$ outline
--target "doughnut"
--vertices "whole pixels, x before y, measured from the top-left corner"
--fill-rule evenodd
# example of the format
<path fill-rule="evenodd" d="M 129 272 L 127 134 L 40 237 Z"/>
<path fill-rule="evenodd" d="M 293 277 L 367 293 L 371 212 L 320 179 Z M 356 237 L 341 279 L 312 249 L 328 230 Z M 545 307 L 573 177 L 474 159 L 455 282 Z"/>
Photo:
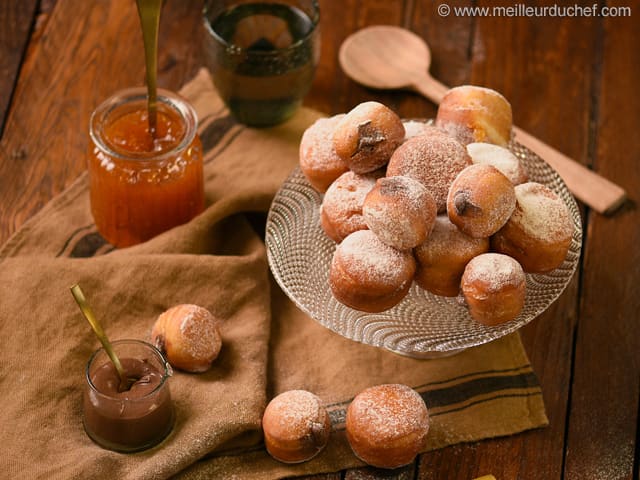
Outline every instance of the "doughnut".
<path fill-rule="evenodd" d="M 166 357 L 170 364 L 177 369 L 189 372 L 203 372 L 209 369 L 221 350 L 222 342 L 220 331 L 221 320 L 215 317 L 205 308 L 190 304 L 183 304 L 172 307 L 160 314 L 152 328 L 151 335 L 151 341 Z"/>
<path fill-rule="evenodd" d="M 269 454 L 277 460 L 286 463 L 298 463 L 306 461 L 317 455 L 327 444 L 331 430 L 331 423 L 329 415 L 318 397 L 312 393 L 304 390 L 291 390 L 280 394 L 271 400 L 264 411 L 262 422 L 265 446 Z"/>
<path fill-rule="evenodd" d="M 364 219 L 369 229 L 375 233 L 381 241 L 390 246 L 402 250 L 411 249 L 424 241 L 431 231 L 436 215 L 436 202 L 426 188 L 419 182 L 409 177 L 401 176 L 379 178 L 375 186 L 365 197 L 362 210 Z"/>
<path fill-rule="evenodd" d="M 324 196 L 320 209 L 320 215 L 321 225 L 325 233 L 336 242 L 342 241 L 346 236 L 355 231 L 368 228 L 362 214 L 362 207 L 366 196 L 375 185 L 382 172 L 377 172 L 361 175 L 348 171 L 343 174 L 331 184 Z"/>
<path fill-rule="evenodd" d="M 331 183 L 348 170 L 346 163 L 338 156 L 333 147 L 332 139 L 336 126 L 345 115 L 341 114 L 332 117 L 319 119 L 304 131 L 299 148 L 299 162 L 301 171 L 314 189 L 321 193 L 325 192 Z"/>
<path fill-rule="evenodd" d="M 447 201 L 447 212 L 450 219 L 461 231 L 474 238 L 488 237 L 497 232 L 507 221 L 513 212 L 515 207 L 516 199 L 514 186 L 505 175 L 491 165 L 483 164 L 474 164 L 464 169 L 453 182 L 449 190 Z"/>
<path fill-rule="evenodd" d="M 498 325 L 516 318 L 521 312 L 525 302 L 526 284 L 525 274 L 521 266 L 516 260 L 509 256 L 497 253 L 486 253 L 475 257 L 468 263 L 464 271 L 461 282 L 461 292 L 470 314 L 473 319 L 482 324 L 489 326 Z"/>
<path fill-rule="evenodd" d="M 419 181 L 429 190 L 436 202 L 438 213 L 446 211 L 446 200 L 450 184 L 461 171 L 472 163 L 465 147 L 456 140 L 435 127 L 429 127 L 423 134 L 409 139 L 400 146 L 393 154 L 388 164 L 386 173 L 387 177 L 405 175 Z"/>
<path fill-rule="evenodd" d="M 369 101 L 359 104 L 344 116 L 336 127 L 333 137 L 333 145 L 336 152 L 353 172 L 362 174 L 379 169 L 386 164 L 394 151 L 404 141 L 405 131 L 401 119 L 389 108 L 378 102 Z"/>
<path fill-rule="evenodd" d="M 341 303 L 357 310 L 374 313 L 389 309 L 401 301 L 407 293 L 411 285 L 415 271 L 415 261 L 411 251 L 401 251 L 384 244 L 371 230 L 359 230 L 349 235 L 337 246 L 332 259 L 329 272 L 329 284 L 334 297 Z"/>
<path fill-rule="evenodd" d="M 417 266 L 415 276 L 416 284 L 422 288 L 437 295 L 455 297 L 460 293 L 460 281 L 466 265 L 473 257 L 489 251 L 489 238 L 473 238 L 461 232 L 449 219 L 447 215 L 439 215 L 436 219 L 432 230 L 426 241 L 414 249 Z"/>
<path fill-rule="evenodd" d="M 547 187 L 539 183 L 533 182 L 528 182 L 515 187 L 516 205 L 514 212 L 503 228 L 492 237 L 491 244 L 493 250 L 511 256 L 520 262 L 526 273 L 546 273 L 560 266 L 565 259 L 572 240 L 574 226 L 567 206 L 559 196 Z"/>
<path fill-rule="evenodd" d="M 515 155 L 506 148 L 496 145 L 488 143 L 469 143 L 466 148 L 474 164 L 488 164 L 492 165 L 500 171 L 515 185 L 523 183 L 528 180 L 528 175 L 525 167 Z"/>
<path fill-rule="evenodd" d="M 384 384 L 365 389 L 357 395 L 349 405 L 346 415 L 346 433 L 348 441 L 355 455 L 367 464 L 380 468 L 394 469 L 409 464 L 425 448 L 429 424 L 429 415 L 424 400 L 416 391 L 405 385 L 397 384 Z"/>
<path fill-rule="evenodd" d="M 430 126 L 427 122 L 423 121 L 415 120 L 402 120 L 405 131 L 405 140 L 428 132 Z"/>
<path fill-rule="evenodd" d="M 492 89 L 469 85 L 465 85 L 450 89 L 443 98 L 438 108 L 435 124 L 456 138 L 465 145 L 474 142 L 485 142 L 503 146 L 507 145 L 511 139 L 512 121 L 512 113 L 511 106 L 504 96 Z"/>

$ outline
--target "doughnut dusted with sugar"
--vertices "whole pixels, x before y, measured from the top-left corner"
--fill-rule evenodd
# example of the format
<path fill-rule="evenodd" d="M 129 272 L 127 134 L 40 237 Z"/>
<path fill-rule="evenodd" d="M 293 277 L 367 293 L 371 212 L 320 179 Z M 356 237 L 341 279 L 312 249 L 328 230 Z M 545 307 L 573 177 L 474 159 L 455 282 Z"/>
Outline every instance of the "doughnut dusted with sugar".
<path fill-rule="evenodd" d="M 453 182 L 448 193 L 447 204 L 447 212 L 450 219 L 459 229 L 468 235 L 477 238 L 490 236 L 499 230 L 507 221 L 513 212 L 515 207 L 516 199 L 514 187 L 507 177 L 492 165 L 484 164 L 474 164 L 464 169 Z"/>
<path fill-rule="evenodd" d="M 403 142 L 405 135 L 403 123 L 396 113 L 381 103 L 370 101 L 359 104 L 355 107 L 342 118 L 336 127 L 333 137 L 333 145 L 336 152 L 353 172 L 362 174 L 376 170 L 384 166 L 398 146 Z"/>
<path fill-rule="evenodd" d="M 386 176 L 408 176 L 422 183 L 433 196 L 437 206 L 438 214 L 446 211 L 446 203 L 449 187 L 457 175 L 466 167 L 472 163 L 465 147 L 455 139 L 435 127 L 429 127 L 423 134 L 410 138 L 399 147 L 393 154 L 387 167 Z"/>
<path fill-rule="evenodd" d="M 484 87 L 469 85 L 463 85 L 449 90 L 442 99 L 437 112 L 435 124 L 456 138 L 465 145 L 474 142 L 485 142 L 505 146 L 510 142 L 512 127 L 512 111 L 511 106 L 504 96 L 494 90 Z"/>
<path fill-rule="evenodd" d="M 467 265 L 464 271 L 461 282 L 461 292 L 468 307 L 471 317 L 479 323 L 489 326 L 499 325 L 517 317 L 524 307 L 526 291 L 526 277 L 521 265 L 512 257 L 497 253 L 485 253 L 473 258 Z"/>
<path fill-rule="evenodd" d="M 544 273 L 553 270 L 561 265 L 566 257 L 573 237 L 574 227 L 569 210 L 563 200 L 554 192 L 544 185 L 534 182 L 528 182 L 515 187 L 516 205 L 514 212 L 505 225 L 491 239 L 491 245 L 493 250 L 513 257 L 519 261 L 525 271 L 529 273 Z"/>
<path fill-rule="evenodd" d="M 214 316 L 205 308 L 191 304 L 181 304 L 168 309 L 159 316 L 153 326 L 151 333 L 151 341 L 166 357 L 170 364 L 174 367 L 187 372 L 203 372 L 209 369 L 213 361 L 218 357 L 222 344 L 220 330 L 221 320 Z"/>
<path fill-rule="evenodd" d="M 346 417 L 346 432 L 348 441 L 355 455 L 367 464 L 380 468 L 394 469 L 409 464 L 425 448 L 429 426 L 429 413 L 424 401 L 416 391 L 405 385 L 397 384 L 384 384 L 365 389 L 356 396 L 348 407 Z"/>
<path fill-rule="evenodd" d="M 411 251 L 401 251 L 384 244 L 371 230 L 360 230 L 349 235 L 337 246 L 332 259 L 329 272 L 329 284 L 334 297 L 343 304 L 357 310 L 374 313 L 386 310 L 396 305 L 405 297 L 411 285 L 415 271 L 415 261 Z"/>
<path fill-rule="evenodd" d="M 362 212 L 363 204 L 366 196 L 375 185 L 377 179 L 383 175 L 381 171 L 360 175 L 348 170 L 331 184 L 324 196 L 320 209 L 320 219 L 323 230 L 330 238 L 337 242 L 342 241 L 346 236 L 355 231 L 367 228 Z"/>
<path fill-rule="evenodd" d="M 330 418 L 320 399 L 312 393 L 304 390 L 291 390 L 280 394 L 271 400 L 267 406 L 263 415 L 262 423 L 265 445 L 268 452 L 275 459 L 285 463 L 300 463 L 311 459 L 324 449 L 328 442 L 331 430 L 331 423 Z"/>
<path fill-rule="evenodd" d="M 401 250 L 411 249 L 424 241 L 431 231 L 436 215 L 436 206 L 435 201 L 427 189 L 419 182 L 409 177 L 401 176 L 385 177 L 378 179 L 375 186 L 366 196 L 363 205 L 363 216 L 367 225 L 385 244 Z"/>
<path fill-rule="evenodd" d="M 403 120 L 403 125 L 405 129 L 405 140 L 408 140 L 410 138 L 421 135 L 424 133 L 428 133 L 428 131 L 431 127 L 428 122 L 417 120 Z"/>
<path fill-rule="evenodd" d="M 525 183 L 528 179 L 528 174 L 525 167 L 519 159 L 510 151 L 506 148 L 496 145 L 488 143 L 469 143 L 466 147 L 469 154 L 474 164 L 489 164 L 495 167 L 502 173 L 515 185 Z"/>
<path fill-rule="evenodd" d="M 326 191 L 333 181 L 348 170 L 346 163 L 338 156 L 333 147 L 333 136 L 336 126 L 346 114 L 341 114 L 328 118 L 320 118 L 304 131 L 299 148 L 299 162 L 301 170 L 313 188 L 322 193 Z"/>
<path fill-rule="evenodd" d="M 414 249 L 417 267 L 415 277 L 416 284 L 426 290 L 437 295 L 455 297 L 460 293 L 460 282 L 467 263 L 476 256 L 489 251 L 489 238 L 473 238 L 460 231 L 449 219 L 447 215 L 440 215 L 435 220 L 434 226 L 430 234 L 424 242 Z"/>

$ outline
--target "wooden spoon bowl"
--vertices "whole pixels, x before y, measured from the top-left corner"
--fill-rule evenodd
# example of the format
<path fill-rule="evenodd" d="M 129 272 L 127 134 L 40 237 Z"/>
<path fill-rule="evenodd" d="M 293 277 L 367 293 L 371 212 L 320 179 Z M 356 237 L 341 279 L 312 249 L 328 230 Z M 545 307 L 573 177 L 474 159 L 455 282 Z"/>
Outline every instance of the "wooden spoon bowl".
<path fill-rule="evenodd" d="M 359 83 L 372 88 L 381 89 L 397 89 L 410 87 L 414 88 L 415 84 L 420 82 L 428 75 L 431 59 L 431 53 L 429 47 L 420 37 L 409 31 L 401 28 L 390 26 L 377 26 L 364 29 L 348 37 L 342 45 L 339 52 L 339 61 L 346 74 Z M 447 88 L 443 86 L 444 92 Z"/>

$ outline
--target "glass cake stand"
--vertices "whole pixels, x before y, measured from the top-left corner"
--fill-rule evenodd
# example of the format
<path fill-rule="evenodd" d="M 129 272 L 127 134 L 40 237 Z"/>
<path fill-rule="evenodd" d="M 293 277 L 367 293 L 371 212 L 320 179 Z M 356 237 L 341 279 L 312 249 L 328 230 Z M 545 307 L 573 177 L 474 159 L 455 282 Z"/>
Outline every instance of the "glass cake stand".
<path fill-rule="evenodd" d="M 434 295 L 413 284 L 407 296 L 395 307 L 380 313 L 368 313 L 352 309 L 338 302 L 332 295 L 328 281 L 329 268 L 336 244 L 324 234 L 319 222 L 319 210 L 323 196 L 312 188 L 298 167 L 291 173 L 277 193 L 269 211 L 266 230 L 266 243 L 269 266 L 277 282 L 286 294 L 298 307 L 323 326 L 347 338 L 370 345 L 384 348 L 399 354 L 417 358 L 427 358 L 450 354 L 497 339 L 521 328 L 546 310 L 565 289 L 575 272 L 580 256 L 582 235 L 580 214 L 576 202 L 557 172 L 533 152 L 513 141 L 508 147 L 523 163 L 528 172 L 530 181 L 542 183 L 558 194 L 568 207 L 575 228 L 567 257 L 561 266 L 546 274 L 526 274 L 526 303 L 520 315 L 512 321 L 493 327 L 481 325 L 471 318 L 466 308 L 453 298 Z"/>

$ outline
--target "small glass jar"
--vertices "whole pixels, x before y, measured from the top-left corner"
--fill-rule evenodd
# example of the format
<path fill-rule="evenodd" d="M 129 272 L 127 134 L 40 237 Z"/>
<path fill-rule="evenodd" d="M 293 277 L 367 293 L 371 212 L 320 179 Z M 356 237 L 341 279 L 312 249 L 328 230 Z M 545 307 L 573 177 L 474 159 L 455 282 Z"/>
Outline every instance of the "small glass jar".
<path fill-rule="evenodd" d="M 91 209 L 97 229 L 108 242 L 117 247 L 125 247 L 145 241 L 175 226 L 187 222 L 204 210 L 203 157 L 202 145 L 197 133 L 197 119 L 195 111 L 188 102 L 176 94 L 162 89 L 158 89 L 156 135 L 152 136 L 149 129 L 146 87 L 121 90 L 97 107 L 90 118 L 90 139 L 88 163 Z"/>
<path fill-rule="evenodd" d="M 221 98 L 237 120 L 247 125 L 261 127 L 276 125 L 289 119 L 301 105 L 304 97 L 311 87 L 320 55 L 320 9 L 318 0 L 271 0 L 267 2 L 252 0 L 208 0 L 204 2 L 203 60 L 210 71 L 216 88 Z"/>
<path fill-rule="evenodd" d="M 83 397 L 83 423 L 86 432 L 91 439 L 104 448 L 121 452 L 134 452 L 149 448 L 159 443 L 170 433 L 174 423 L 174 412 L 168 380 L 172 373 L 172 369 L 159 350 L 150 344 L 139 340 L 119 340 L 112 343 L 114 350 L 118 356 L 128 377 L 136 380 L 129 390 L 119 391 L 120 379 L 114 366 L 103 347 L 96 351 L 89 360 L 86 370 L 86 384 Z"/>

